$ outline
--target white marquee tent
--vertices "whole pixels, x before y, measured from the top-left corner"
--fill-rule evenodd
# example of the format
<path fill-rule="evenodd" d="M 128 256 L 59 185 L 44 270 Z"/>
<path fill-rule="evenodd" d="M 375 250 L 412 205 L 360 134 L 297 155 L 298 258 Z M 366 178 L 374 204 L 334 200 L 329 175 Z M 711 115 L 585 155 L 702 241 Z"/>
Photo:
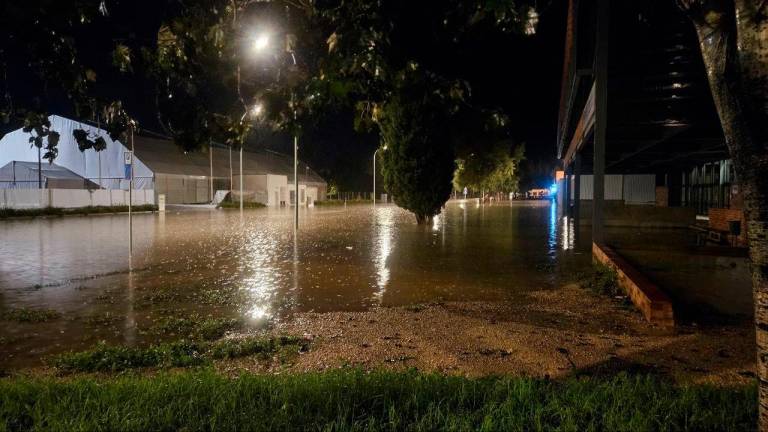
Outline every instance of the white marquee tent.
<path fill-rule="evenodd" d="M 168 138 L 143 134 L 134 135 L 134 189 L 145 190 L 149 193 L 166 195 L 166 203 L 204 203 L 212 201 L 214 196 L 224 196 L 230 189 L 239 190 L 239 157 L 235 154 L 233 158 L 228 149 L 213 148 L 212 154 L 198 152 L 184 153 Z M 52 129 L 60 133 L 59 153 L 54 163 L 90 181 L 86 185 L 98 184 L 105 189 L 128 189 L 129 181 L 125 179 L 124 153 L 129 150 L 130 144 L 111 140 L 105 131 L 91 124 L 84 123 L 53 115 L 49 117 Z M 285 205 L 293 202 L 293 161 L 291 157 L 270 151 L 261 150 L 256 152 L 246 151 L 243 155 L 243 179 L 245 196 L 268 205 Z M 19 129 L 5 135 L 0 141 L 0 168 L 12 162 L 38 162 L 38 149 L 29 145 L 30 134 Z M 327 185 L 323 179 L 302 161 L 299 166 L 299 180 L 300 184 L 299 201 L 302 205 L 308 202 L 324 199 Z M 84 129 L 90 136 L 90 140 L 100 135 L 107 143 L 106 149 L 99 153 L 92 149 L 80 152 L 72 133 L 76 129 Z M 0 188 L 37 188 L 37 182 L 24 186 L 12 183 L 10 178 L 0 178 Z"/>
<path fill-rule="evenodd" d="M 49 118 L 51 125 L 51 129 L 57 131 L 60 135 L 60 141 L 58 145 L 59 153 L 54 163 L 71 171 L 80 176 L 100 185 L 106 189 L 128 189 L 129 182 L 124 179 L 125 170 L 124 165 L 124 152 L 128 150 L 121 142 L 111 140 L 108 134 L 103 130 L 89 124 L 79 122 L 52 114 Z M 0 167 L 14 161 L 23 162 L 38 162 L 38 149 L 28 142 L 30 134 L 19 129 L 5 135 L 0 141 Z M 74 129 L 82 129 L 88 132 L 92 140 L 99 135 L 107 141 L 107 148 L 99 153 L 92 149 L 81 152 L 78 147 L 72 133 Z M 140 160 L 136 160 L 134 170 L 134 189 L 153 189 L 153 172 Z M 0 179 L 0 189 L 4 183 L 5 179 Z M 30 188 L 38 188 L 35 182 Z M 43 161 L 43 166 L 49 163 Z"/>

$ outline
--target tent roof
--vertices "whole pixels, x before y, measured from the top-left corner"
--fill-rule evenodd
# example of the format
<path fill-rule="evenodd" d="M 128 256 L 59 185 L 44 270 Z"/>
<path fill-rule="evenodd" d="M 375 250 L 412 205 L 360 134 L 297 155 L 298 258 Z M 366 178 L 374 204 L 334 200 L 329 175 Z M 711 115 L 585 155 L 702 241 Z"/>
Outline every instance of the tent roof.
<path fill-rule="evenodd" d="M 83 178 L 75 173 L 61 166 L 54 164 L 50 164 L 44 161 L 41 165 L 40 170 L 43 177 L 53 179 L 64 179 L 83 180 Z M 8 163 L 0 169 L 0 172 L 5 172 L 9 173 L 14 169 L 18 172 L 22 170 L 33 171 L 37 176 L 38 166 L 37 162 L 13 161 Z"/>
<path fill-rule="evenodd" d="M 134 136 L 134 149 L 136 157 L 156 174 L 210 176 L 211 162 L 207 151 L 185 153 L 170 140 L 161 138 L 153 137 L 142 134 Z M 289 156 L 266 150 L 243 151 L 243 175 L 263 175 L 268 174 L 288 176 L 289 183 L 292 183 L 293 169 L 293 160 Z M 213 177 L 229 178 L 230 172 L 230 153 L 228 148 L 213 145 Z M 307 183 L 326 183 L 323 179 L 304 162 L 299 161 L 299 181 Z M 231 164 L 232 174 L 237 175 L 239 171 L 239 153 L 233 150 Z"/>

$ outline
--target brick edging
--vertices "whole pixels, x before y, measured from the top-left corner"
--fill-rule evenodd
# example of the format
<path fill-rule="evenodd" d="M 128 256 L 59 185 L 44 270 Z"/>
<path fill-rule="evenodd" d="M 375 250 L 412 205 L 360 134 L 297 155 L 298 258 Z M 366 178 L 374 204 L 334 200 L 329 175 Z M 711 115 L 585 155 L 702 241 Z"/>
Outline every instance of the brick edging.
<path fill-rule="evenodd" d="M 625 291 L 632 301 L 650 323 L 665 327 L 674 327 L 674 314 L 671 300 L 662 290 L 611 248 L 603 244 L 593 243 L 592 251 L 594 259 L 612 268 L 617 272 L 619 284 Z"/>

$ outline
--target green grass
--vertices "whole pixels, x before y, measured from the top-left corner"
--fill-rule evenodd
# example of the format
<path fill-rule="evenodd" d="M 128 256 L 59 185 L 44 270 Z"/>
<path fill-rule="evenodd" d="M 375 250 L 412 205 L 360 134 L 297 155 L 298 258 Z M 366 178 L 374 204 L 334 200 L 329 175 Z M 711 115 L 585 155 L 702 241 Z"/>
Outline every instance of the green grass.
<path fill-rule="evenodd" d="M 217 208 L 234 209 L 240 209 L 240 201 L 229 201 L 225 200 L 220 202 Z M 267 206 L 263 203 L 257 202 L 251 202 L 243 201 L 243 209 L 250 209 L 263 208 Z"/>
<path fill-rule="evenodd" d="M 592 268 L 578 276 L 578 282 L 580 286 L 589 290 L 597 294 L 612 296 L 624 295 L 624 292 L 618 282 L 618 276 L 615 270 L 601 263 L 593 263 Z"/>
<path fill-rule="evenodd" d="M 14 217 L 58 216 L 71 215 L 81 215 L 111 213 L 121 213 L 128 212 L 128 205 L 120 205 L 118 206 L 92 206 L 76 208 L 67 208 L 49 207 L 38 209 L 20 209 L 0 208 L 0 219 Z M 136 205 L 132 206 L 132 211 L 136 212 L 151 211 L 157 211 L 157 205 L 146 204 L 148 205 Z"/>
<path fill-rule="evenodd" d="M 88 325 L 94 327 L 107 327 L 112 326 L 120 322 L 125 318 L 120 315 L 109 312 L 104 312 L 106 313 L 94 314 L 90 315 L 83 318 L 83 322 Z"/>
<path fill-rule="evenodd" d="M 220 431 L 521 431 L 738 431 L 754 429 L 757 413 L 757 387 L 725 388 L 702 386 L 680 387 L 653 377 L 621 375 L 611 378 L 583 378 L 559 382 L 527 378 L 491 378 L 473 379 L 415 372 L 365 372 L 349 369 L 320 373 L 279 375 L 244 374 L 230 379 L 207 369 L 180 373 L 163 373 L 156 376 L 125 376 L 103 379 L 81 377 L 68 379 L 15 377 L 0 380 L 0 430 L 106 430 L 139 431 L 151 430 Z"/>
<path fill-rule="evenodd" d="M 257 354 L 267 357 L 286 351 L 296 352 L 306 349 L 305 342 L 299 338 L 291 337 L 263 338 L 248 337 L 245 338 L 212 342 L 197 342 L 184 340 L 141 347 L 112 346 L 104 344 L 100 344 L 90 350 L 67 353 L 53 357 L 51 364 L 61 373 L 117 372 L 130 369 L 147 368 L 189 367 L 207 364 L 214 359 L 243 357 Z"/>
<path fill-rule="evenodd" d="M 16 308 L 18 309 L 11 309 L 1 312 L 0 313 L 0 321 L 12 321 L 22 323 L 36 323 L 45 322 L 57 319 L 61 316 L 57 311 L 50 309 Z"/>
<path fill-rule="evenodd" d="M 162 318 L 156 326 L 151 329 L 151 332 L 162 335 L 164 334 L 196 340 L 214 340 L 222 337 L 227 331 L 236 329 L 242 327 L 242 322 L 236 319 L 226 318 L 209 318 L 203 317 L 198 314 L 192 314 L 188 316 L 172 316 Z"/>

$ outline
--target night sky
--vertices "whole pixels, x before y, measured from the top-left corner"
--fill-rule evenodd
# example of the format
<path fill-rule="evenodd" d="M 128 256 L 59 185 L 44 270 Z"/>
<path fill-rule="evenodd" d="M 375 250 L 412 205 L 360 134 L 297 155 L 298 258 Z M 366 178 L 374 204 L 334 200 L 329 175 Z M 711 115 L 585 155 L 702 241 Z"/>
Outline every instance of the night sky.
<path fill-rule="evenodd" d="M 556 132 L 562 64 L 567 0 L 553 0 L 550 4 L 542 8 L 537 34 L 532 36 L 488 34 L 476 33 L 448 51 L 437 53 L 439 62 L 457 77 L 468 81 L 472 90 L 472 103 L 485 108 L 501 108 L 510 118 L 512 139 L 526 144 L 526 155 L 529 160 L 554 162 Z M 370 189 L 371 173 L 370 159 L 378 144 L 377 135 L 354 132 L 351 109 L 332 108 L 310 128 L 302 138 L 299 155 L 328 180 L 337 179 L 341 190 L 361 191 Z M 100 75 L 95 90 L 106 97 L 112 95 L 123 100 L 129 114 L 137 118 L 144 129 L 162 133 L 155 112 L 153 85 L 142 81 L 128 79 L 108 66 L 98 68 Z M 151 42 L 164 15 L 163 2 L 119 2 L 106 25 L 119 27 L 110 29 L 106 33 L 120 33 L 131 39 Z M 274 134 L 266 139 L 249 141 L 249 146 L 267 147 L 288 153 L 292 152 L 289 138 L 281 134 Z M 50 113 L 73 116 L 72 110 L 61 95 L 56 95 L 55 90 L 50 92 L 44 104 Z M 16 75 L 11 67 L 9 78 L 15 83 L 14 91 L 24 93 L 24 86 L 34 89 L 40 83 Z M 108 38 L 95 38 L 89 42 L 95 47 L 107 44 L 94 52 L 106 52 L 114 42 Z M 86 63 L 102 64 L 112 59 L 86 58 Z M 150 9 L 155 10 L 151 15 L 144 12 Z"/>
<path fill-rule="evenodd" d="M 532 36 L 475 34 L 452 52 L 442 53 L 444 63 L 456 70 L 456 75 L 468 81 L 472 89 L 472 100 L 479 106 L 502 109 L 510 118 L 512 139 L 526 144 L 526 158 L 554 164 L 556 157 L 556 139 L 567 9 L 567 0 L 555 0 L 548 6 L 542 9 L 537 33 Z M 354 190 L 370 190 L 372 168 L 370 159 L 379 142 L 375 134 L 359 134 L 352 131 L 352 112 L 343 110 L 324 118 L 305 138 L 299 153 L 323 175 L 337 175 L 346 180 L 343 189 Z M 292 148 L 288 139 L 272 142 L 271 147 L 287 153 Z"/>

